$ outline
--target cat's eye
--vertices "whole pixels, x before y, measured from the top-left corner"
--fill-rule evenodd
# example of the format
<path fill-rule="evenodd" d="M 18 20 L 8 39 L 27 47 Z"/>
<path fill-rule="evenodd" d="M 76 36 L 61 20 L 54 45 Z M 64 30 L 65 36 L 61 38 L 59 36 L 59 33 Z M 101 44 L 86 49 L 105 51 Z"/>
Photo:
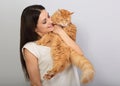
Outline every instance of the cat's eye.
<path fill-rule="evenodd" d="M 70 19 L 67 20 L 70 21 Z"/>
<path fill-rule="evenodd" d="M 67 21 L 70 21 L 70 19 L 67 19 Z"/>

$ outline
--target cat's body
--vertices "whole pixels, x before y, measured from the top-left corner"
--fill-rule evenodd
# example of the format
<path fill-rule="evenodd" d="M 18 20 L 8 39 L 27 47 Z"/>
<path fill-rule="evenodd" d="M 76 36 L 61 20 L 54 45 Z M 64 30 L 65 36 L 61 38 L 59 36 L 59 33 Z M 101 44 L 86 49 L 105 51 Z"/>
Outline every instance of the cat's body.
<path fill-rule="evenodd" d="M 81 55 L 76 52 L 63 42 L 63 41 L 60 37 L 60 36 L 54 33 L 50 32 L 51 33 L 46 34 L 38 41 L 36 42 L 39 44 L 47 46 L 49 45 L 51 47 L 51 51 L 54 64 L 53 62 L 53 68 L 50 70 L 48 72 L 44 77 L 44 78 L 49 79 L 50 79 L 58 73 L 62 71 L 72 63 L 73 64 L 80 68 L 82 70 L 82 74 L 81 81 L 84 83 L 86 83 L 93 79 L 94 73 L 94 69 L 92 65 L 85 57 Z M 76 27 L 75 25 L 71 23 L 71 15 L 72 13 L 64 9 L 63 9 L 56 11 L 52 16 L 51 18 L 54 24 L 55 24 L 63 26 L 63 30 L 67 33 L 69 37 L 75 41 L 76 37 Z"/>

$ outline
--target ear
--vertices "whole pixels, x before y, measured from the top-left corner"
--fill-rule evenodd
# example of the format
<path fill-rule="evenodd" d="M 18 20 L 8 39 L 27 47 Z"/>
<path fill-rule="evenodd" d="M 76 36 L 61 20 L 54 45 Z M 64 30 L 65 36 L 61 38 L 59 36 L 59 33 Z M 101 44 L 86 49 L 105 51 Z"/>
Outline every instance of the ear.
<path fill-rule="evenodd" d="M 60 9 L 57 10 L 60 11 Z"/>
<path fill-rule="evenodd" d="M 38 29 L 36 27 L 35 30 L 36 34 L 38 31 Z"/>
<path fill-rule="evenodd" d="M 61 14 L 61 9 L 59 9 L 58 10 Z"/>
<path fill-rule="evenodd" d="M 57 12 L 60 14 L 61 14 L 61 10 L 59 8 Z"/>
<path fill-rule="evenodd" d="M 71 12 L 70 15 L 74 14 L 74 12 Z"/>

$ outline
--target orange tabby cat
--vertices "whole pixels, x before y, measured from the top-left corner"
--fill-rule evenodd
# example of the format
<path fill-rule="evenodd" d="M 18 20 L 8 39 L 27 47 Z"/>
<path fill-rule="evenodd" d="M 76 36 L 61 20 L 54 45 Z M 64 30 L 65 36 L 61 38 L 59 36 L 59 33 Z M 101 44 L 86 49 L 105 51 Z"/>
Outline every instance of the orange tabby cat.
<path fill-rule="evenodd" d="M 56 34 L 52 32 L 51 32 L 47 34 L 46 34 L 38 41 L 37 42 L 38 44 L 48 46 L 48 44 L 51 48 L 51 50 L 53 61 L 53 68 L 46 73 L 48 74 L 45 74 L 44 78 L 46 79 L 50 79 L 58 73 L 62 71 L 67 67 L 70 66 L 71 63 L 75 65 L 80 68 L 82 72 L 81 81 L 82 83 L 86 83 L 93 79 L 94 75 L 94 69 L 92 65 L 89 60 L 86 59 L 85 56 L 83 56 L 79 54 L 72 49 L 64 43 L 62 39 Z M 54 24 L 56 24 L 62 26 L 64 30 L 70 37 L 72 39 L 75 41 L 76 37 L 76 27 L 75 25 L 71 23 L 71 14 L 74 14 L 69 11 L 64 9 L 60 9 L 54 13 L 51 17 L 52 20 Z"/>

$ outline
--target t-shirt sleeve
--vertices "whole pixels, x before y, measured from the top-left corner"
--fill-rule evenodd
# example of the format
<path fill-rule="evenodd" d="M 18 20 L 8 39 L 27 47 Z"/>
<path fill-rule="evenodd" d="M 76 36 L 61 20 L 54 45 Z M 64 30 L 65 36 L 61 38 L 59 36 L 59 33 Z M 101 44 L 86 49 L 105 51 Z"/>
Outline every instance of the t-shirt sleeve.
<path fill-rule="evenodd" d="M 23 49 L 25 48 L 35 56 L 38 58 L 39 56 L 39 54 L 36 48 L 34 43 L 30 42 L 28 43 L 27 43 L 23 46 L 22 51 L 23 54 Z"/>

